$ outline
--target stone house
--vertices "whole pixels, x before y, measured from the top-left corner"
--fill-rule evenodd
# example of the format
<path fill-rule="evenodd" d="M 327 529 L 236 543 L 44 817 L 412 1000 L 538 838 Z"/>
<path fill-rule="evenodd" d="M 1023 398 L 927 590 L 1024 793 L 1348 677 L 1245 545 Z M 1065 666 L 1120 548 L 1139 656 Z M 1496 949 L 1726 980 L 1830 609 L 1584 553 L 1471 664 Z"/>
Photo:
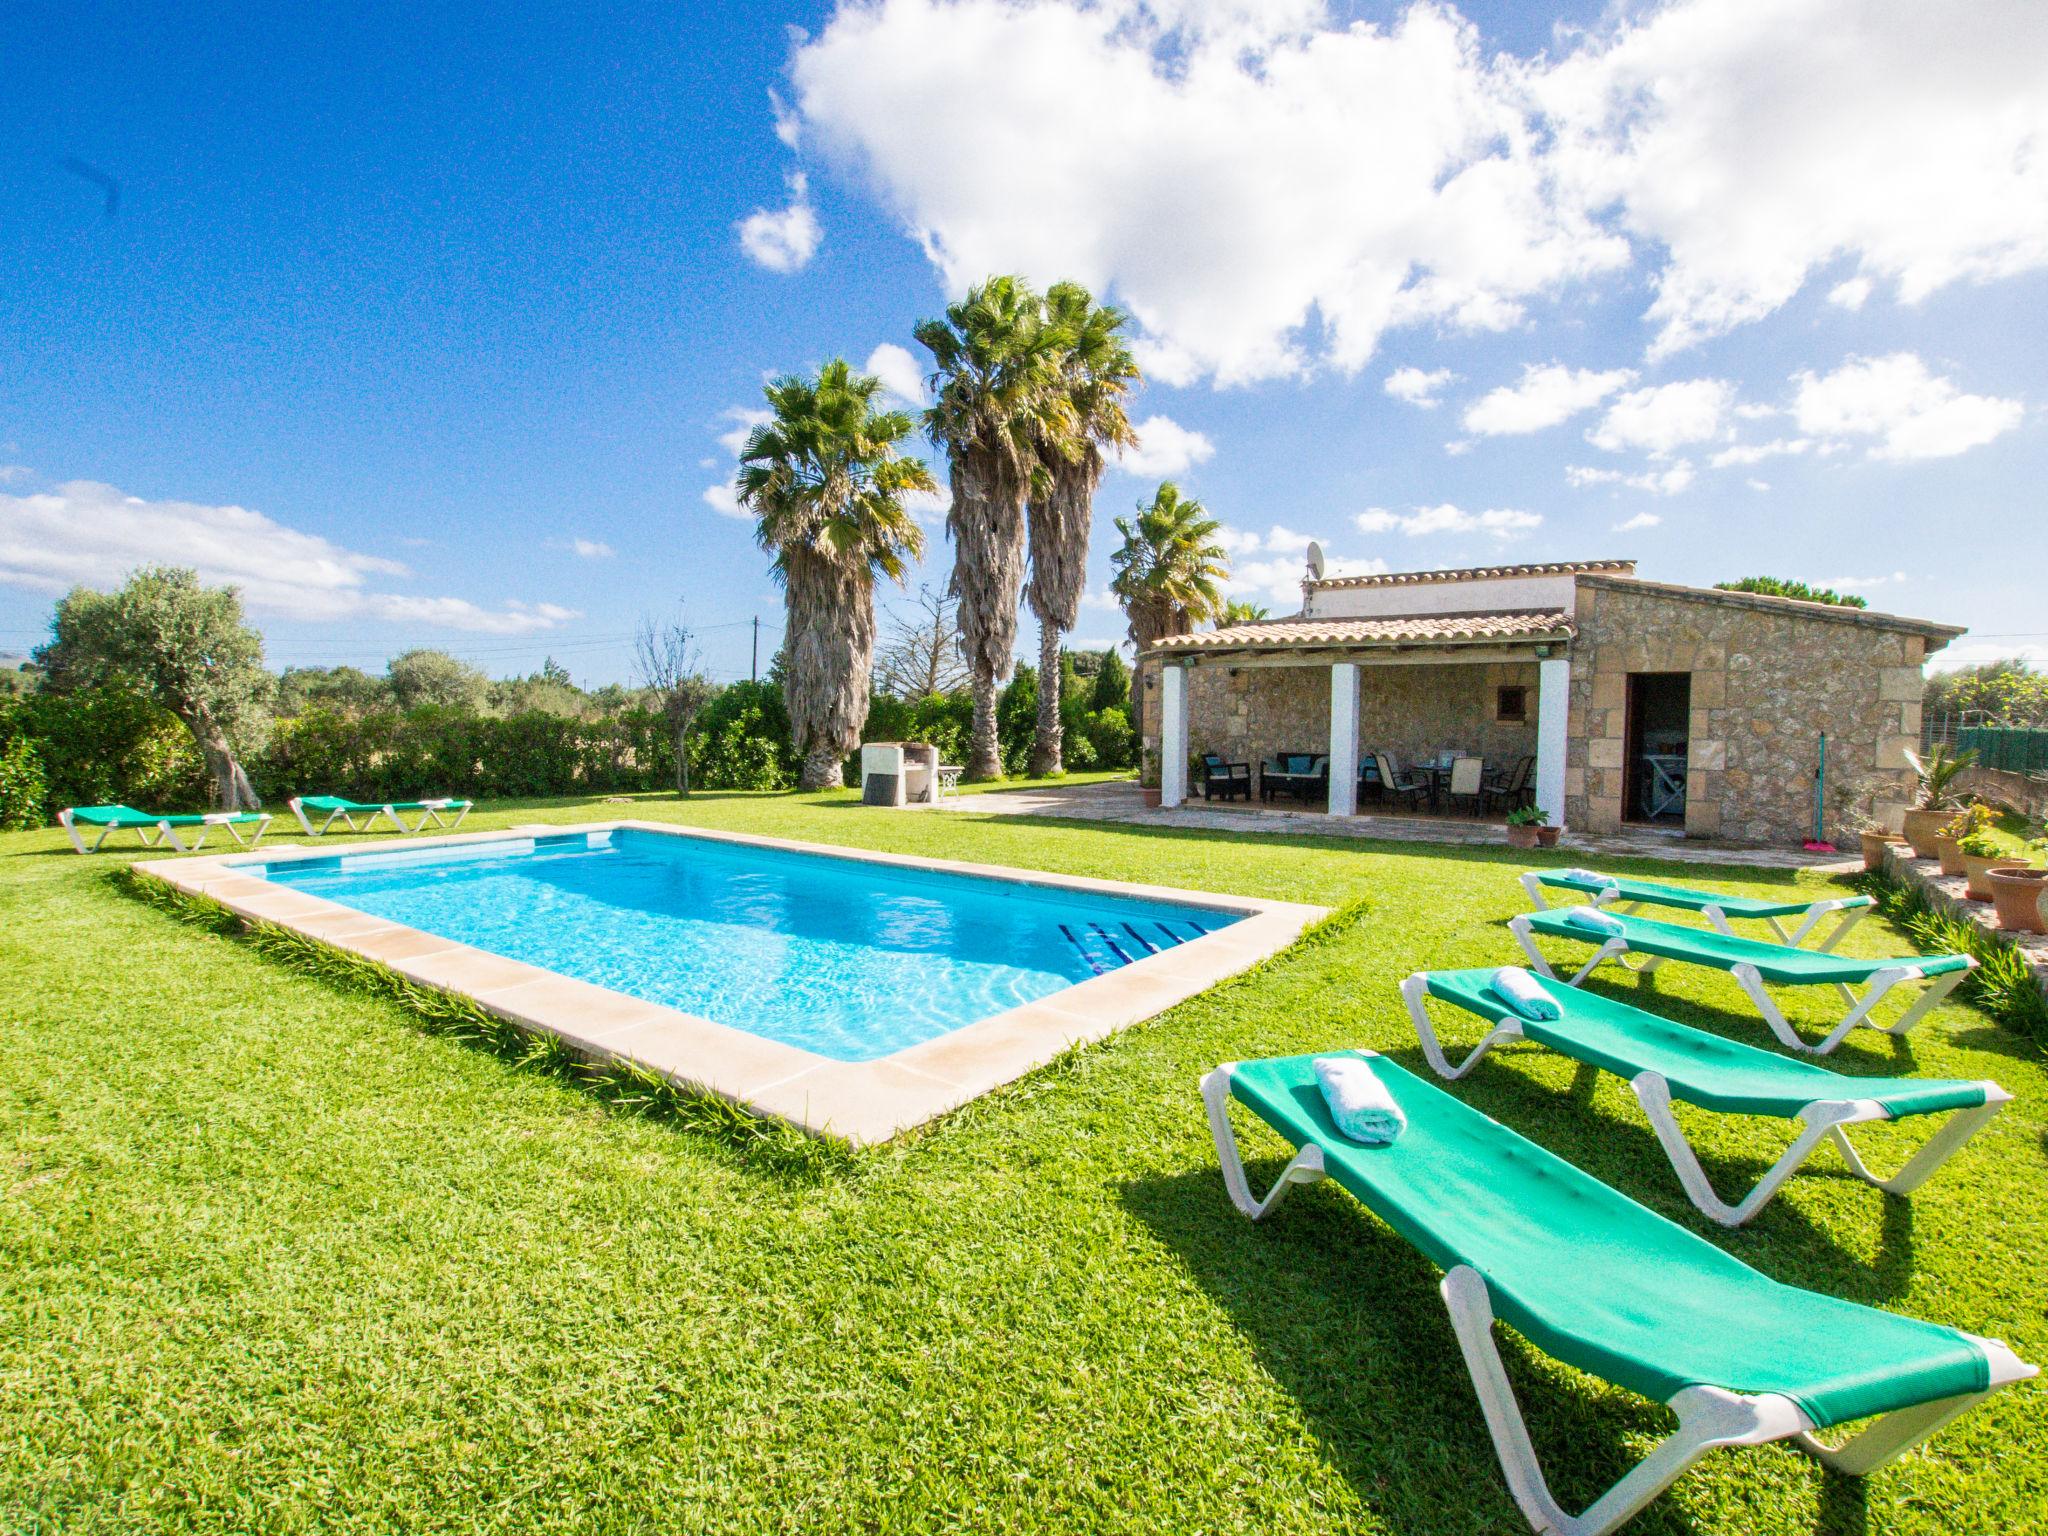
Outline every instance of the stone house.
<path fill-rule="evenodd" d="M 1532 754 L 1534 798 L 1556 824 L 1605 833 L 1636 823 L 1746 845 L 1786 845 L 1812 835 L 1824 735 L 1829 833 L 1837 834 L 1850 787 L 1868 785 L 1893 806 L 1907 802 L 1912 779 L 1904 754 L 1920 737 L 1923 660 L 1964 631 L 1957 627 L 1856 609 L 1640 580 L 1631 560 L 1588 561 L 1328 577 L 1313 552 L 1298 616 L 1164 638 L 1139 658 L 1146 747 L 1159 752 L 1164 803 L 1178 804 L 1194 790 L 1187 765 L 1191 751 L 1257 764 L 1283 750 L 1326 753 L 1339 764 L 1381 749 L 1405 765 L 1447 750 L 1484 757 L 1490 770 Z M 1328 809 L 1339 815 L 1358 810 L 1357 775 L 1332 773 Z"/>

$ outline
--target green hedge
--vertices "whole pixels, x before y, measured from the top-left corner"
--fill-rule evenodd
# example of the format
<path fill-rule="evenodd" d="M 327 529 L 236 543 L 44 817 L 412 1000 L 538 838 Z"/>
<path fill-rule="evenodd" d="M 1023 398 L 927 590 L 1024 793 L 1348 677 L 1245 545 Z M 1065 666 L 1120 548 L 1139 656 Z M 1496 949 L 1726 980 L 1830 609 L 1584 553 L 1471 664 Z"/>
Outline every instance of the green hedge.
<path fill-rule="evenodd" d="M 1975 751 L 1977 765 L 1985 768 L 2024 773 L 2048 772 L 2048 729 L 1988 727 L 1967 727 L 1958 731 L 1956 745 L 1958 751 Z"/>

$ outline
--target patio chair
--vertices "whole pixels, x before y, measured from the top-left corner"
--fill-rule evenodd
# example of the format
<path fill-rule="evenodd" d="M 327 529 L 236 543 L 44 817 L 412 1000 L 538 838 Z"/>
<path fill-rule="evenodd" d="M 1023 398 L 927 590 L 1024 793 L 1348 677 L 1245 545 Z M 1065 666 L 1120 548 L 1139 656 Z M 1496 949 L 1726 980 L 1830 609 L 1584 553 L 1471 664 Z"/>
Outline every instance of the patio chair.
<path fill-rule="evenodd" d="M 1376 754 L 1369 751 L 1360 759 L 1357 782 L 1357 803 L 1362 804 L 1382 798 L 1383 792 Z"/>
<path fill-rule="evenodd" d="M 1831 1052 L 1860 1024 L 1901 1037 L 1949 994 L 1976 965 L 1972 957 L 1960 955 L 1859 959 L 1743 938 L 1644 918 L 1604 912 L 1598 914 L 1619 927 L 1618 933 L 1595 928 L 1575 915 L 1586 908 L 1519 914 L 1508 926 L 1543 977 L 1555 974 L 1533 941 L 1536 933 L 1596 946 L 1594 954 L 1568 983 L 1577 988 L 1599 965 L 1637 953 L 1646 957 L 1635 969 L 1650 973 L 1668 959 L 1726 971 L 1734 977 L 1774 1035 L 1789 1048 L 1821 1055 Z M 1766 984 L 1792 987 L 1832 986 L 1849 1010 L 1819 1044 L 1809 1044 L 1793 1028 L 1766 989 Z M 1872 1022 L 1876 1005 L 1897 986 L 1924 981 L 1927 987 L 1896 1023 L 1883 1027 Z M 1852 988 L 1865 987 L 1860 999 Z"/>
<path fill-rule="evenodd" d="M 1250 765 L 1245 762 L 1230 762 L 1216 754 L 1202 754 L 1204 770 L 1203 792 L 1205 800 L 1226 799 L 1242 797 L 1250 801 L 1252 782 Z"/>
<path fill-rule="evenodd" d="M 1484 761 L 1478 757 L 1463 756 L 1456 759 L 1451 766 L 1446 791 L 1447 799 L 1451 808 L 1456 809 L 1462 802 L 1476 818 L 1482 809 L 1483 795 Z"/>
<path fill-rule="evenodd" d="M 1398 806 L 1405 804 L 1412 805 L 1417 798 L 1427 798 L 1433 795 L 1431 782 L 1398 770 L 1391 755 L 1379 752 L 1376 756 L 1384 798 Z"/>
<path fill-rule="evenodd" d="M 304 796 L 291 799 L 290 806 L 306 833 L 311 836 L 324 835 L 338 819 L 353 833 L 368 830 L 381 818 L 388 818 L 400 834 L 416 834 L 430 823 L 451 831 L 458 827 L 474 804 L 468 799 L 445 798 L 377 803 L 361 802 L 338 796 Z M 408 828 L 399 812 L 417 812 L 418 820 Z M 453 822 L 444 821 L 440 813 L 452 809 L 456 811 Z M 316 828 L 308 811 L 325 816 Z M 363 825 L 359 827 L 355 819 L 363 817 Z"/>
<path fill-rule="evenodd" d="M 1536 759 L 1534 754 L 1523 754 L 1511 766 L 1497 774 L 1488 776 L 1484 785 L 1484 796 L 1487 808 L 1515 809 L 1528 800 Z"/>
<path fill-rule="evenodd" d="M 1327 794 L 1329 767 L 1327 755 L 1288 752 L 1277 754 L 1273 762 L 1260 765 L 1260 789 L 1262 799 L 1269 801 L 1281 794 L 1304 802 Z"/>
<path fill-rule="evenodd" d="M 1599 907 L 1613 904 L 1626 914 L 1648 905 L 1697 912 L 1720 933 L 1734 936 L 1733 920 L 1756 921 L 1766 924 L 1780 943 L 1801 945 L 1831 913 L 1842 914 L 1816 949 L 1831 953 L 1847 933 L 1873 908 L 1874 898 L 1862 894 L 1813 900 L 1770 901 L 1574 869 L 1528 870 L 1519 879 L 1538 911 L 1550 906 L 1544 887 L 1571 892 L 1580 901 Z M 1796 919 L 1797 927 L 1788 934 L 1783 921 Z"/>
<path fill-rule="evenodd" d="M 1446 1272 L 1439 1286 L 1511 1494 L 1534 1529 L 1562 1536 L 1599 1536 L 1632 1518 L 1710 1449 L 1785 1440 L 1843 1474 L 1862 1475 L 1885 1465 L 2000 1388 L 2037 1373 L 2003 1343 L 1779 1283 L 1382 1057 L 1358 1050 L 1400 1106 L 1408 1126 L 1390 1145 L 1368 1147 L 1344 1139 L 1332 1122 L 1309 1056 L 1224 1064 L 1203 1078 L 1202 1090 L 1226 1188 L 1235 1207 L 1253 1220 L 1267 1215 L 1292 1186 L 1332 1177 L 1405 1241 Z M 1549 1490 L 1492 1333 L 1496 1317 L 1548 1355 L 1602 1380 L 1668 1404 L 1678 1420 L 1669 1437 L 1580 1515 L 1567 1514 Z M 1228 1113 L 1233 1098 L 1298 1150 L 1263 1198 L 1251 1193 Z M 1865 1417 L 1876 1420 L 1840 1445 L 1825 1444 L 1818 1432 Z M 1385 1237 L 1374 1233 L 1360 1269 L 1380 1268 Z M 1411 1390 L 1420 1383 L 1389 1382 L 1384 1391 Z"/>
<path fill-rule="evenodd" d="M 59 813 L 60 823 L 79 855 L 98 851 L 117 830 L 133 830 L 144 848 L 167 846 L 183 853 L 201 848 L 211 828 L 223 827 L 239 846 L 256 847 L 273 817 L 263 812 L 205 813 L 162 815 L 143 812 L 122 804 L 66 808 Z M 99 835 L 88 849 L 79 827 L 100 828 Z M 189 843 L 180 839 L 177 830 L 197 828 L 197 836 Z M 254 834 L 245 840 L 240 829 L 254 822 Z"/>
<path fill-rule="evenodd" d="M 1980 1130 L 2012 1097 L 1995 1082 L 1886 1077 L 1852 1077 L 1654 1015 L 1615 999 L 1534 977 L 1561 1014 L 1555 1021 L 1526 1018 L 1492 986 L 1494 969 L 1418 972 L 1402 983 L 1402 994 L 1430 1067 L 1445 1079 L 1462 1078 L 1495 1044 L 1527 1038 L 1629 1082 L 1689 1198 L 1701 1212 L 1725 1226 L 1740 1226 L 1767 1202 L 1824 1140 L 1831 1140 L 1855 1175 L 1889 1193 L 1908 1196 Z M 1674 1097 L 1708 1111 L 1800 1122 L 1801 1132 L 1756 1186 L 1734 1205 L 1720 1200 L 1670 1108 Z M 1946 1115 L 1948 1119 L 1896 1175 L 1886 1180 L 1871 1172 L 1846 1136 L 1846 1126 L 1919 1115 Z M 1430 997 L 1482 1019 L 1492 1027 L 1460 1064 L 1450 1065 L 1424 1006 Z"/>

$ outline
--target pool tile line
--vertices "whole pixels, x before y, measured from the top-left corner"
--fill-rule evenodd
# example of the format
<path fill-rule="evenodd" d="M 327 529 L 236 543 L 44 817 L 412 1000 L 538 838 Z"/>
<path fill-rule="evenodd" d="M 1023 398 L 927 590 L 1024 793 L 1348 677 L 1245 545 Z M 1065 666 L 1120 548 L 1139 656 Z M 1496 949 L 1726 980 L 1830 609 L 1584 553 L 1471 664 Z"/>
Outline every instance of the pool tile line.
<path fill-rule="evenodd" d="M 694 828 L 624 819 L 597 823 L 540 824 L 395 842 L 355 841 L 139 862 L 135 869 L 253 920 L 274 924 L 386 966 L 419 984 L 457 995 L 522 1028 L 546 1031 L 588 1058 L 631 1061 L 689 1089 L 717 1094 L 754 1111 L 860 1145 L 882 1143 L 1042 1066 L 1076 1044 L 1090 1043 L 1164 1011 L 1282 950 L 1327 911 L 1316 906 Z M 243 872 L 248 865 L 583 835 L 630 829 L 1060 890 L 1176 903 L 1235 915 L 1231 928 L 1135 959 L 1123 967 L 880 1058 L 847 1063 L 399 924 Z"/>

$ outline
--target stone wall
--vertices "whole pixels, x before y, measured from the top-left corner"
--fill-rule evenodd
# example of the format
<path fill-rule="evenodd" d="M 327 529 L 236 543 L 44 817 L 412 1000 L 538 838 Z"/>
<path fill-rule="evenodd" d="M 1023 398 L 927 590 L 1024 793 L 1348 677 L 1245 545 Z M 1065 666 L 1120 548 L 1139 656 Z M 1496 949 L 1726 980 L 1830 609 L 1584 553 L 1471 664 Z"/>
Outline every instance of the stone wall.
<path fill-rule="evenodd" d="M 1814 770 L 1819 732 L 1827 731 L 1831 821 L 1847 807 L 1838 791 L 1858 781 L 1881 781 L 1903 804 L 1913 780 L 1903 755 L 1920 734 L 1924 641 L 1918 634 L 1861 622 L 1790 612 L 1766 602 L 1723 601 L 1628 589 L 1627 582 L 1581 581 L 1577 600 L 1566 780 L 1566 823 L 1574 829 L 1605 833 L 1619 828 L 1623 814 L 1628 673 L 1681 672 L 1692 675 L 1686 834 L 1756 845 L 1795 844 L 1811 834 L 1814 812 Z"/>
<path fill-rule="evenodd" d="M 1447 747 L 1478 753 L 1492 766 L 1535 751 L 1538 668 L 1535 663 L 1363 665 L 1360 669 L 1360 739 L 1362 750 L 1386 750 L 1406 762 Z M 1326 751 L 1329 739 L 1331 670 L 1329 664 L 1236 666 L 1219 661 L 1194 666 L 1189 673 L 1189 741 L 1192 752 L 1215 751 L 1232 759 L 1257 763 L 1284 751 Z M 1526 688 L 1527 721 L 1507 723 L 1496 718 L 1496 693 L 1503 684 Z M 1158 739 L 1156 668 L 1146 667 L 1145 674 L 1145 745 L 1157 749 Z"/>

